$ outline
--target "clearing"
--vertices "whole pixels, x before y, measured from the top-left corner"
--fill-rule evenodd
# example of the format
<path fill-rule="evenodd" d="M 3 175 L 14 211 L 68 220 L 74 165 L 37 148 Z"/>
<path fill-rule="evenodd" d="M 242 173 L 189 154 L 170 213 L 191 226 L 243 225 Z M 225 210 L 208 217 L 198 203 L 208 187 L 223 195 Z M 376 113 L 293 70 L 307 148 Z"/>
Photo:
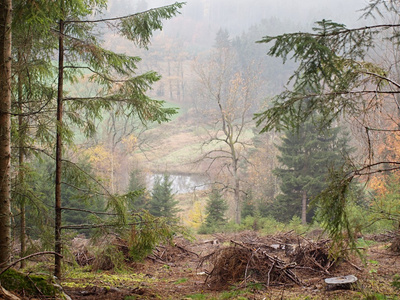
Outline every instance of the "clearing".
<path fill-rule="evenodd" d="M 330 241 L 326 239 L 310 239 L 290 232 L 261 237 L 256 232 L 249 231 L 235 234 L 217 234 L 210 236 L 200 236 L 194 241 L 189 241 L 183 238 L 176 238 L 173 245 L 159 247 L 142 263 L 127 262 L 130 271 L 117 272 L 112 270 L 86 271 L 90 265 L 79 270 L 73 269 L 67 272 L 62 284 L 66 293 L 73 299 L 97 300 L 106 299 L 126 300 L 134 299 L 323 299 L 397 299 L 399 293 L 400 255 L 389 250 L 388 244 L 393 237 L 391 233 L 359 238 L 360 250 L 365 254 L 365 264 L 356 256 L 334 262 L 327 255 Z M 328 289 L 324 279 L 354 274 L 359 280 L 348 289 Z M 75 256 L 80 258 L 81 265 L 87 263 L 93 259 L 88 251 L 82 247 L 74 251 Z M 125 244 L 117 243 L 123 253 Z"/>

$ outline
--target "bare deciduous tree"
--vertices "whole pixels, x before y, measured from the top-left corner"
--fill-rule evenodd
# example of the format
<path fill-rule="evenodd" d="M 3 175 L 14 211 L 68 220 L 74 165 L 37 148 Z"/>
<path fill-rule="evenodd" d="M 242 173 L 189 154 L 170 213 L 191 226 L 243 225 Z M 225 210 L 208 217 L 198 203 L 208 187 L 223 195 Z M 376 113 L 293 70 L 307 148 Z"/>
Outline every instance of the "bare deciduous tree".
<path fill-rule="evenodd" d="M 220 44 L 205 61 L 198 61 L 194 68 L 198 78 L 198 84 L 197 88 L 199 101 L 198 112 L 203 115 L 206 122 L 206 134 L 202 149 L 203 154 L 201 160 L 208 162 L 208 171 L 213 173 L 216 178 L 222 178 L 221 183 L 233 193 L 234 205 L 234 218 L 236 223 L 240 223 L 241 183 L 241 171 L 247 162 L 246 151 L 251 143 L 249 134 L 252 121 L 251 110 L 254 104 L 253 92 L 257 83 L 256 76 L 252 72 L 239 69 L 235 51 L 229 46 Z"/>

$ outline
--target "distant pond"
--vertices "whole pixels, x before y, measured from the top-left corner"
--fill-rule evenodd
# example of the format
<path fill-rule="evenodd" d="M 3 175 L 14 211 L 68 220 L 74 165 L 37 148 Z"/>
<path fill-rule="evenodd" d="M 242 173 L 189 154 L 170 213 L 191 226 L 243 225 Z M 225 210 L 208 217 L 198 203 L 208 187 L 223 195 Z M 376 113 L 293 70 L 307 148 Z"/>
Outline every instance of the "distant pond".
<path fill-rule="evenodd" d="M 203 190 L 208 187 L 208 182 L 207 177 L 202 175 L 196 174 L 170 174 L 170 181 L 172 181 L 172 187 L 173 193 L 180 194 L 186 193 L 190 193 L 194 191 Z M 156 176 L 163 176 L 163 173 L 156 173 L 147 177 L 147 188 L 151 191 L 153 187 Z"/>

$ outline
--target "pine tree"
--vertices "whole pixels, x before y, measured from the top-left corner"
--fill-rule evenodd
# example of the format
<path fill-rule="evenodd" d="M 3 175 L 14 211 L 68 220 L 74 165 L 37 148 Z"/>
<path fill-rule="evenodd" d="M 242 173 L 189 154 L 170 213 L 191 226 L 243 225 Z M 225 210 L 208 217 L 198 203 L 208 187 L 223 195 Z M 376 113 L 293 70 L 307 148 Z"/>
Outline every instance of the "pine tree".
<path fill-rule="evenodd" d="M 278 159 L 282 166 L 275 169 L 274 173 L 280 178 L 281 182 L 280 187 L 282 194 L 277 197 L 276 202 L 273 206 L 275 211 L 274 216 L 281 221 L 288 221 L 295 215 L 301 218 L 304 225 L 307 221 L 307 210 L 310 199 L 319 194 L 326 186 L 326 182 L 330 169 L 333 169 L 343 162 L 342 155 L 349 151 L 349 147 L 346 147 L 346 139 L 339 141 L 339 127 L 329 127 L 322 129 L 313 122 L 310 118 L 308 121 L 298 127 L 291 130 L 287 130 L 281 139 L 282 143 L 277 146 L 280 151 Z"/>
<path fill-rule="evenodd" d="M 228 30 L 226 29 L 224 29 L 220 28 L 216 35 L 214 47 L 217 49 L 227 49 L 231 47 L 231 42 Z"/>
<path fill-rule="evenodd" d="M 179 210 L 177 206 L 179 202 L 175 200 L 172 188 L 173 181 L 170 180 L 170 174 L 165 173 L 161 176 L 156 176 L 152 192 L 152 197 L 149 204 L 149 211 L 153 216 L 160 217 L 164 217 L 168 219 L 169 223 L 175 223 L 177 220 L 177 214 Z"/>

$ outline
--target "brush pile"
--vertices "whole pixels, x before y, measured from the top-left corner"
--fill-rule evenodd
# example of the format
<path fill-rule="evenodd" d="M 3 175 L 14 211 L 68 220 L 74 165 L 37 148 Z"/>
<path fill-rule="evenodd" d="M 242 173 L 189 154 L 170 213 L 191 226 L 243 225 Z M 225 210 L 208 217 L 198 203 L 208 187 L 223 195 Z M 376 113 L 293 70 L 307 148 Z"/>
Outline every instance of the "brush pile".
<path fill-rule="evenodd" d="M 199 255 L 189 250 L 182 244 L 176 242 L 172 245 L 160 245 L 155 248 L 152 253 L 147 258 L 152 260 L 156 262 L 172 266 L 174 266 L 187 259 L 193 257 L 198 259 Z"/>
<path fill-rule="evenodd" d="M 199 266 L 207 269 L 206 273 L 207 275 L 206 284 L 215 289 L 223 289 L 231 284 L 255 282 L 264 284 L 265 286 L 292 285 L 304 285 L 302 281 L 299 277 L 305 270 L 307 273 L 312 272 L 320 274 L 330 274 L 329 270 L 335 266 L 336 260 L 332 259 L 329 254 L 330 240 L 313 241 L 289 232 L 274 236 L 269 236 L 261 238 L 257 237 L 244 237 L 239 241 L 231 240 L 228 247 L 219 248 L 213 252 L 205 256 L 200 259 Z"/>
<path fill-rule="evenodd" d="M 84 266 L 92 264 L 92 263 L 94 259 L 94 254 L 89 251 L 89 246 L 90 240 L 85 238 L 83 235 L 80 235 L 76 237 L 71 241 L 71 249 L 76 261 L 79 266 Z"/>
<path fill-rule="evenodd" d="M 209 273 L 206 282 L 210 287 L 217 289 L 223 289 L 228 285 L 242 281 L 245 285 L 248 281 L 263 282 L 266 286 L 284 284 L 295 284 L 302 285 L 301 280 L 295 275 L 293 271 L 295 264 L 287 263 L 275 256 L 268 254 L 269 246 L 255 248 L 240 242 L 230 241 L 234 246 L 219 249 L 204 257 L 200 261 L 200 267 L 209 262 L 213 267 Z"/>
<path fill-rule="evenodd" d="M 329 254 L 330 240 L 322 240 L 317 242 L 313 242 L 305 239 L 305 243 L 297 246 L 292 255 L 293 259 L 297 266 L 316 272 L 322 272 L 326 274 L 330 274 L 329 269 L 334 266 L 336 260 L 332 259 Z"/>

